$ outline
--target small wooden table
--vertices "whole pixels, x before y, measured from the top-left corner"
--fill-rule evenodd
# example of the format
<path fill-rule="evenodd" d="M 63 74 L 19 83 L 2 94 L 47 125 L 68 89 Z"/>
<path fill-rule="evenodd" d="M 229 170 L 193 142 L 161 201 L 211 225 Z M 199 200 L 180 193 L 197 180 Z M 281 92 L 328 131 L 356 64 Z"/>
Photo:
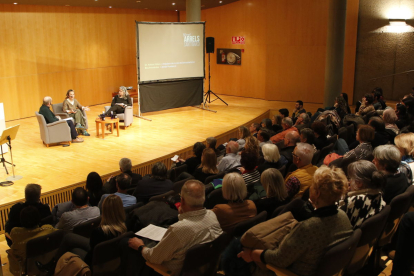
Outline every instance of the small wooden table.
<path fill-rule="evenodd" d="M 95 120 L 96 124 L 96 131 L 98 138 L 99 136 L 99 128 L 100 128 L 99 124 L 101 125 L 102 133 L 102 139 L 104 139 L 105 133 L 105 124 L 110 124 L 111 133 L 113 133 L 113 125 L 115 122 L 117 133 L 117 137 L 119 137 L 119 118 L 112 119 L 109 117 L 105 117 L 105 119 L 104 121 L 99 118 Z"/>

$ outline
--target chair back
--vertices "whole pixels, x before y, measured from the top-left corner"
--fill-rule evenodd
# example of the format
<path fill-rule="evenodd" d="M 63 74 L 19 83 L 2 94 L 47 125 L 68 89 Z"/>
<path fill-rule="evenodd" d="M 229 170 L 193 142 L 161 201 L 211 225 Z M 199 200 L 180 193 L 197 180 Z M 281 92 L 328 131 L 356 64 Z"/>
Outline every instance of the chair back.
<path fill-rule="evenodd" d="M 43 115 L 42 115 L 37 112 L 35 112 L 36 117 L 38 121 L 40 132 L 40 134 L 42 141 L 48 141 L 47 136 L 48 138 L 48 128 L 46 126 L 47 124 Z"/>
<path fill-rule="evenodd" d="M 91 219 L 85 222 L 75 226 L 73 229 L 73 233 L 90 239 L 92 231 L 100 225 L 101 220 L 101 216 L 98 217 L 93 219 Z"/>
<path fill-rule="evenodd" d="M 190 177 L 189 178 L 178 181 L 173 184 L 173 188 L 171 189 L 173 189 L 176 194 L 177 192 L 177 194 L 181 192 L 181 189 L 185 183 L 187 181 L 191 179 L 194 179 L 194 177 L 192 176 Z"/>
<path fill-rule="evenodd" d="M 286 175 L 286 164 L 282 166 L 282 167 L 278 169 L 279 171 L 282 175 L 284 178 Z"/>
<path fill-rule="evenodd" d="M 353 232 L 353 234 L 348 239 L 334 246 L 327 251 L 323 257 L 316 271 L 315 275 L 322 276 L 330 276 L 335 275 L 340 273 L 350 261 L 354 253 L 361 236 L 362 232 L 359 228 Z"/>
<path fill-rule="evenodd" d="M 124 208 L 124 210 L 127 217 L 129 213 L 135 209 L 140 207 L 144 205 L 144 203 L 143 202 L 139 202 L 135 204 Z"/>
<path fill-rule="evenodd" d="M 190 248 L 186 253 L 181 274 L 183 276 L 192 276 L 196 275 L 201 276 L 209 276 L 216 275 L 216 272 L 221 253 L 226 248 L 229 243 L 231 239 L 230 235 L 225 232 L 212 242 L 196 245 Z"/>
<path fill-rule="evenodd" d="M 171 191 L 169 191 L 163 194 L 151 197 L 149 200 L 150 201 L 165 201 L 168 196 L 175 195 L 175 193 L 172 189 Z"/>
<path fill-rule="evenodd" d="M 52 104 L 53 111 L 55 114 L 64 113 L 66 113 L 63 110 L 63 103 L 55 103 L 57 104 Z"/>
<path fill-rule="evenodd" d="M 120 242 L 122 239 L 135 237 L 133 232 L 128 232 L 116 238 L 98 244 L 95 248 L 93 253 L 92 268 L 94 276 L 99 276 L 118 275 L 121 273 L 116 273 L 121 264 L 122 247 L 120 249 Z"/>
<path fill-rule="evenodd" d="M 218 188 L 209 193 L 209 194 L 206 199 L 204 204 L 205 208 L 209 209 L 213 209 L 215 205 L 220 204 L 225 204 L 229 201 L 223 198 L 222 188 Z"/>
<path fill-rule="evenodd" d="M 332 143 L 327 146 L 323 148 L 322 148 L 317 164 L 324 160 L 325 157 L 333 150 L 334 146 L 334 144 Z"/>
<path fill-rule="evenodd" d="M 322 151 L 318 150 L 314 153 L 312 160 L 312 165 L 317 165 L 317 164 L 319 160 L 320 154 L 321 156 L 321 152 Z"/>
<path fill-rule="evenodd" d="M 346 269 L 347 273 L 353 275 L 358 271 L 363 268 L 366 263 L 372 252 L 373 247 L 380 235 L 384 227 L 390 212 L 391 208 L 390 206 L 386 206 L 381 212 L 375 215 L 363 222 L 360 228 L 362 232 L 362 234 L 353 257 L 350 263 Z"/>
<path fill-rule="evenodd" d="M 38 261 L 44 264 L 50 262 L 55 255 L 63 239 L 67 232 L 62 230 L 58 230 L 50 234 L 29 240 L 26 245 L 26 273 L 29 275 L 43 275 L 38 269 L 35 262 Z"/>
<path fill-rule="evenodd" d="M 395 232 L 402 217 L 407 211 L 411 203 L 413 197 L 414 191 L 414 186 L 410 186 L 405 192 L 393 198 L 390 204 L 391 209 L 387 220 L 381 236 L 378 240 L 377 245 L 378 247 L 382 247 L 390 242 Z"/>
<path fill-rule="evenodd" d="M 302 209 L 305 203 L 301 198 L 296 198 L 288 203 L 288 204 L 280 206 L 281 207 L 276 208 L 272 215 L 272 219 L 273 218 L 280 215 L 290 211 L 290 212 L 294 213 L 296 209 L 297 210 L 298 210 Z"/>
<path fill-rule="evenodd" d="M 220 172 L 222 173 L 219 173 L 215 175 L 210 176 L 206 178 L 204 184 L 208 184 L 214 180 L 214 179 L 218 179 L 223 178 L 226 173 L 224 172 Z"/>
<path fill-rule="evenodd" d="M 175 182 L 175 181 L 182 172 L 187 172 L 188 166 L 187 164 L 183 164 L 179 166 L 177 166 L 175 167 L 169 170 L 168 170 L 167 174 L 168 178 L 169 179 L 173 182 Z"/>
<path fill-rule="evenodd" d="M 265 221 L 266 221 L 267 215 L 267 211 L 263 211 L 254 217 L 244 221 L 237 223 L 235 226 L 232 234 L 236 237 L 240 237 L 248 230 L 254 226 Z"/>

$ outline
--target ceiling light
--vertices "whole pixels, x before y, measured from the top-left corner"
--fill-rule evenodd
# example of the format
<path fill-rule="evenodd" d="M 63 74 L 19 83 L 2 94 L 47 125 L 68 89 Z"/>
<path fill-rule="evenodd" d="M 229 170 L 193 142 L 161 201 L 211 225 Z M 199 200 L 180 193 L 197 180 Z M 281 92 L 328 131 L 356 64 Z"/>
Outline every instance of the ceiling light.
<path fill-rule="evenodd" d="M 19 3 L 14 3 L 12 4 L 17 5 Z"/>
<path fill-rule="evenodd" d="M 175 5 L 175 3 L 172 3 L 172 5 Z"/>
<path fill-rule="evenodd" d="M 219 1 L 220 5 L 223 1 Z"/>
<path fill-rule="evenodd" d="M 137 1 L 135 2 L 140 3 L 142 1 Z"/>
<path fill-rule="evenodd" d="M 69 5 L 64 5 L 67 6 L 71 6 Z"/>
<path fill-rule="evenodd" d="M 112 8 L 112 6 L 109 6 L 109 8 Z"/>

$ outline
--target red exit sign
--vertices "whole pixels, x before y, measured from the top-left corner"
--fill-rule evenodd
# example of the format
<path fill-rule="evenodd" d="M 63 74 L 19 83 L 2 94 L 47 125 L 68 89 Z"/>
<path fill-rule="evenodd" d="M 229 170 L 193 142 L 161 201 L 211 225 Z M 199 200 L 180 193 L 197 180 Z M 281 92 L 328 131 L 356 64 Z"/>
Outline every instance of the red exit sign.
<path fill-rule="evenodd" d="M 239 36 L 236 36 L 232 37 L 232 44 L 245 44 L 245 37 Z"/>

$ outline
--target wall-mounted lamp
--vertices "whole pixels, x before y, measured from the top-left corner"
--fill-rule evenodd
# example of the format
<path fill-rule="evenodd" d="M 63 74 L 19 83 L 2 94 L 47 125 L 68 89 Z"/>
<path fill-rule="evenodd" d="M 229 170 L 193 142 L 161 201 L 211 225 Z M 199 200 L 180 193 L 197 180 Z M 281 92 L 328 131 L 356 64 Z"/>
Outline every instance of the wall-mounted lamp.
<path fill-rule="evenodd" d="M 389 19 L 390 26 L 406 26 L 406 20 L 404 19 Z"/>

